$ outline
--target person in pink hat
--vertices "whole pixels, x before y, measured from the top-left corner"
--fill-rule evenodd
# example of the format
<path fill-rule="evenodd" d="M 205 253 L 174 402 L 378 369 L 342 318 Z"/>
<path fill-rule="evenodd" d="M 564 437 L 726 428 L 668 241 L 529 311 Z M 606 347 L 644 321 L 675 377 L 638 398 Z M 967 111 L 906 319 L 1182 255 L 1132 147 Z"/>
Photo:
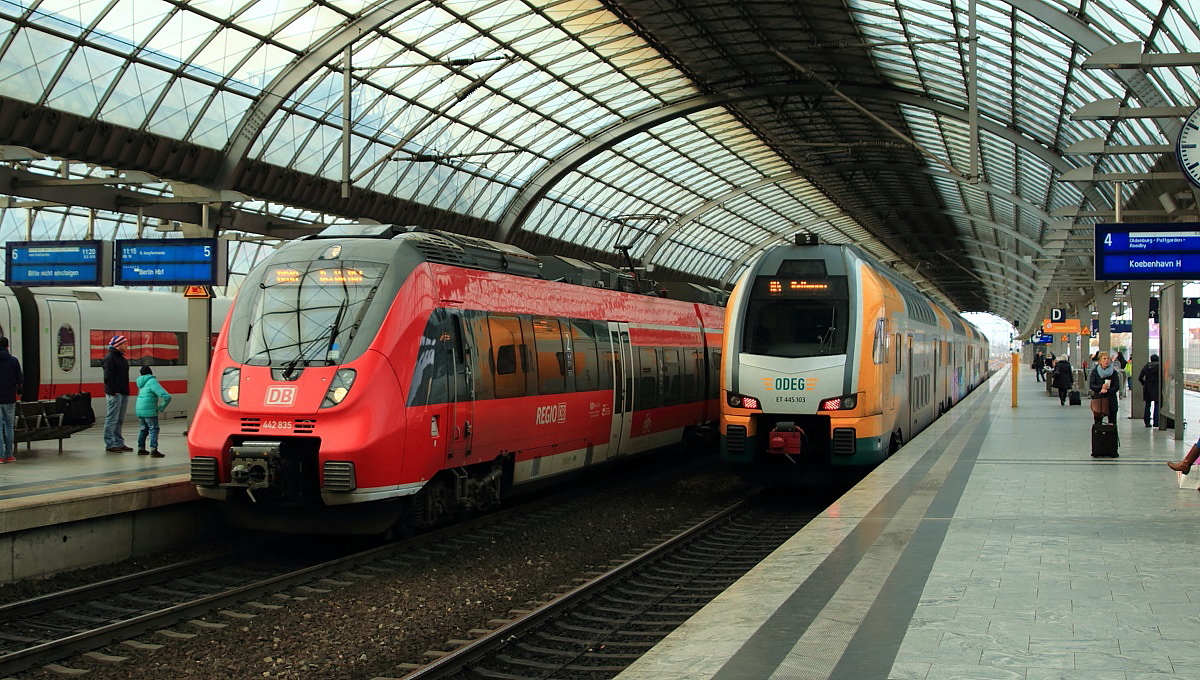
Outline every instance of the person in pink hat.
<path fill-rule="evenodd" d="M 129 365 L 123 353 L 127 345 L 127 336 L 117 334 L 110 339 L 108 351 L 102 363 L 106 401 L 106 415 L 103 435 L 107 452 L 130 452 L 132 448 L 125 445 L 122 429 L 127 404 L 130 394 Z"/>

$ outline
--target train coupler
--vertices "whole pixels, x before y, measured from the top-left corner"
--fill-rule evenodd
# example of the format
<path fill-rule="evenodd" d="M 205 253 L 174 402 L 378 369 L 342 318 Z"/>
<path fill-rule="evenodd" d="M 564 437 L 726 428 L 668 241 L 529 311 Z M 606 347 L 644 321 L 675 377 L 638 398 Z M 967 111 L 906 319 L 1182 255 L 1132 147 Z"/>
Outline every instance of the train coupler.
<path fill-rule="evenodd" d="M 797 455 L 801 453 L 804 431 L 796 426 L 794 422 L 778 422 L 767 438 L 768 452 L 772 454 Z"/>
<path fill-rule="evenodd" d="M 245 488 L 252 501 L 257 502 L 252 490 L 271 487 L 280 476 L 281 464 L 280 441 L 247 441 L 240 445 L 231 447 L 232 458 L 231 463 L 231 483 L 222 486 Z"/>

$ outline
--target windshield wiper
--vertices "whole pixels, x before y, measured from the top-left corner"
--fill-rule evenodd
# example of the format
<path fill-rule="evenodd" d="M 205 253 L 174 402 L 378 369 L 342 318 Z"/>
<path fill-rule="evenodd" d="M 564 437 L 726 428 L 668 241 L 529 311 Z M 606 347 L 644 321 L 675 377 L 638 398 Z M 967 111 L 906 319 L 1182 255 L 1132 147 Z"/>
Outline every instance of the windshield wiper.
<path fill-rule="evenodd" d="M 310 361 L 316 360 L 306 357 L 312 349 L 323 346 L 326 354 L 326 366 L 334 362 L 328 358 L 328 353 L 335 342 L 340 329 L 340 324 L 349 305 L 349 299 L 343 299 L 333 322 L 321 335 L 311 340 L 301 348 L 296 357 L 290 360 L 284 365 L 281 377 L 285 380 L 290 379 L 297 365 L 303 362 L 306 367 Z"/>
<path fill-rule="evenodd" d="M 831 314 L 831 322 L 825 333 L 820 338 L 818 350 L 818 354 L 825 354 L 828 350 L 832 348 L 833 341 L 836 330 L 836 317 Z"/>

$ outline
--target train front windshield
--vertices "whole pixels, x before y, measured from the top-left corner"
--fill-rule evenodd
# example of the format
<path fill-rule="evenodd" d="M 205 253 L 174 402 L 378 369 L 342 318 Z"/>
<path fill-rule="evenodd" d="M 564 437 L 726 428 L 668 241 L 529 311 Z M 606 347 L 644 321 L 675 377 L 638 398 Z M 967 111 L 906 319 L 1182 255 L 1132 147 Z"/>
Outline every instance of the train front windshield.
<path fill-rule="evenodd" d="M 339 364 L 354 337 L 386 270 L 386 265 L 373 262 L 335 261 L 304 261 L 270 265 L 251 301 L 253 311 L 246 339 L 246 364 L 292 368 L 298 366 Z"/>
<path fill-rule="evenodd" d="M 849 304 L 844 277 L 794 279 L 774 277 L 759 277 L 752 290 L 746 313 L 742 342 L 742 351 L 759 355 L 792 358 L 845 354 L 849 332 Z"/>

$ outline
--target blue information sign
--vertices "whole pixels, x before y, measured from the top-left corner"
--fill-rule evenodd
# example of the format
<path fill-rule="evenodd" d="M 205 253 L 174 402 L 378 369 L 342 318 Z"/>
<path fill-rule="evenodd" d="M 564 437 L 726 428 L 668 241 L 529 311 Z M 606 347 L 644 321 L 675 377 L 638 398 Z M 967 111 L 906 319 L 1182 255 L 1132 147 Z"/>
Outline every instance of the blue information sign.
<path fill-rule="evenodd" d="M 227 277 L 227 241 L 213 238 L 198 239 L 120 240 L 116 241 L 114 283 L 118 285 L 225 285 Z"/>
<path fill-rule="evenodd" d="M 5 283 L 10 286 L 99 286 L 111 284 L 112 261 L 111 243 L 97 240 L 67 241 L 11 242 L 6 244 L 6 270 Z"/>
<path fill-rule="evenodd" d="M 1149 224 L 1099 223 L 1095 229 L 1095 277 L 1097 281 L 1114 280 L 1118 281 L 1145 280 L 1167 281 L 1200 279 L 1200 223 L 1161 223 Z"/>

